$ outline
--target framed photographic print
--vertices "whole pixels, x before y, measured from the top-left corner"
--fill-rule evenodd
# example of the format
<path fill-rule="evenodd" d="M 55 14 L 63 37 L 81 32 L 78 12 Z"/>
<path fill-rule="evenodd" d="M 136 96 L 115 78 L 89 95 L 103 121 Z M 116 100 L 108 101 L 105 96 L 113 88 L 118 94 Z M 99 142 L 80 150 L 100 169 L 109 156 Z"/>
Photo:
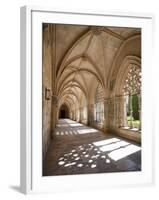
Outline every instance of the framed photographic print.
<path fill-rule="evenodd" d="M 82 190 L 120 186 L 136 186 L 152 184 L 154 175 L 153 164 L 153 146 L 152 95 L 152 39 L 153 17 L 149 14 L 122 13 L 101 11 L 70 11 L 26 6 L 21 8 L 21 191 L 25 193 L 69 191 Z"/>

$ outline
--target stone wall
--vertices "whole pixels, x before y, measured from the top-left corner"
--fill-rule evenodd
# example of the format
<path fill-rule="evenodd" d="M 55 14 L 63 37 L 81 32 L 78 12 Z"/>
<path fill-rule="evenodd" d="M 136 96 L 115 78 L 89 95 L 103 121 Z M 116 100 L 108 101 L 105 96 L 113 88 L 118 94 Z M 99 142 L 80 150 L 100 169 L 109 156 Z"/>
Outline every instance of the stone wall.
<path fill-rule="evenodd" d="M 136 142 L 139 143 L 141 143 L 141 133 L 138 131 L 134 131 L 126 129 L 120 128 L 113 128 L 109 130 L 112 132 L 110 133 L 116 134 L 120 136 Z"/>
<path fill-rule="evenodd" d="M 51 47 L 49 37 L 50 37 L 49 35 L 50 29 L 48 25 L 44 28 L 43 33 L 43 77 L 42 92 L 43 106 L 42 104 L 43 120 L 43 128 L 42 132 L 43 148 L 43 159 L 44 157 L 46 152 L 49 144 L 51 133 L 51 99 L 52 81 L 52 75 L 51 54 Z M 47 92 L 46 90 L 48 90 L 48 94 Z M 49 92 L 50 90 L 50 94 Z"/>

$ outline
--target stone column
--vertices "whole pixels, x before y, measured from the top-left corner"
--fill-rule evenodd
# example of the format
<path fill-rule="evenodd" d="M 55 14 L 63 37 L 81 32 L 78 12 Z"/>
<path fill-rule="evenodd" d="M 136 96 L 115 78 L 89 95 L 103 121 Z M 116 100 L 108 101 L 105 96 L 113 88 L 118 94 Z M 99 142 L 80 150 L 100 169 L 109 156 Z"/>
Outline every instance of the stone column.
<path fill-rule="evenodd" d="M 72 121 L 72 109 L 70 112 L 70 118 Z"/>
<path fill-rule="evenodd" d="M 125 100 L 126 102 L 125 97 L 126 96 L 117 96 L 119 97 L 115 97 L 115 117 L 114 115 L 115 119 L 115 127 L 118 128 L 126 126 L 127 119 L 125 118 L 127 117 L 126 112 Z"/>
<path fill-rule="evenodd" d="M 109 128 L 114 128 L 114 123 L 115 125 L 114 118 L 114 98 L 109 98 L 108 101 L 108 119 L 107 124 Z"/>
<path fill-rule="evenodd" d="M 129 95 L 129 101 L 130 115 L 130 128 L 133 128 L 133 122 L 132 124 L 133 119 L 133 115 L 132 102 L 132 95 Z"/>
<path fill-rule="evenodd" d="M 139 111 L 138 109 L 139 115 L 139 119 L 140 123 L 139 130 L 141 130 L 141 121 L 142 123 L 141 114 L 141 94 L 138 94 L 138 99 Z"/>
<path fill-rule="evenodd" d="M 78 111 L 76 107 L 75 112 L 75 120 L 77 123 L 77 113 Z"/>
<path fill-rule="evenodd" d="M 90 127 L 94 119 L 94 105 L 92 104 L 88 104 L 87 114 L 88 118 L 87 123 Z"/>
<path fill-rule="evenodd" d="M 79 112 L 80 117 L 79 122 L 82 123 L 83 117 L 83 108 L 81 106 L 79 109 L 80 114 Z"/>
<path fill-rule="evenodd" d="M 52 95 L 52 134 L 56 126 L 57 120 L 57 111 L 58 99 L 56 95 Z"/>
<path fill-rule="evenodd" d="M 75 122 L 75 108 L 73 111 L 73 119 Z"/>
<path fill-rule="evenodd" d="M 115 125 L 114 123 L 115 127 L 115 128 L 119 128 L 120 126 L 120 97 L 116 96 L 118 97 L 115 97 L 115 116 L 114 114 L 115 121 Z"/>
<path fill-rule="evenodd" d="M 127 109 L 126 104 L 127 106 L 126 102 L 127 104 L 127 97 L 125 96 L 123 96 L 123 125 L 124 127 L 128 126 L 127 119 Z"/>
<path fill-rule="evenodd" d="M 77 122 L 80 122 L 80 108 L 77 108 Z"/>
<path fill-rule="evenodd" d="M 109 99 L 104 99 L 104 122 L 103 127 L 105 132 L 107 129 L 108 127 L 109 129 Z"/>

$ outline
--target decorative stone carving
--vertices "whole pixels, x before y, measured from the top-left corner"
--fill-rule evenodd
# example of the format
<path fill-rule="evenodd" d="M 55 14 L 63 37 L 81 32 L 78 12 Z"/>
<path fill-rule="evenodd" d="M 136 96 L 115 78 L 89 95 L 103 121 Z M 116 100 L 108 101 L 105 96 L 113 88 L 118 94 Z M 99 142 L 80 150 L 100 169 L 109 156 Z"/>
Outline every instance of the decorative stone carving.
<path fill-rule="evenodd" d="M 50 100 L 51 98 L 51 89 L 46 87 L 45 88 L 45 100 Z"/>
<path fill-rule="evenodd" d="M 95 103 L 102 102 L 104 101 L 104 95 L 102 86 L 99 84 L 98 85 L 96 91 L 95 99 Z"/>
<path fill-rule="evenodd" d="M 141 118 L 140 120 L 141 114 L 141 101 L 140 97 L 141 91 L 141 68 L 135 65 L 131 65 L 127 74 L 127 76 L 124 83 L 123 90 L 123 94 L 128 96 L 129 98 L 129 105 L 130 121 L 130 125 L 129 123 L 130 128 L 133 128 L 133 115 L 132 100 L 132 96 L 137 94 L 139 103 L 138 104 L 139 108 L 138 113 L 139 111 L 140 126 L 141 124 Z M 127 113 L 126 112 L 125 117 L 127 117 Z"/>
<path fill-rule="evenodd" d="M 125 79 L 124 88 L 123 86 L 123 91 L 124 95 L 137 94 L 141 93 L 141 68 L 138 67 L 134 65 L 131 65 L 131 66 L 127 74 L 127 78 Z"/>
<path fill-rule="evenodd" d="M 97 35 L 101 34 L 101 33 L 104 29 L 104 27 L 100 26 L 94 26 L 91 28 L 94 34 Z"/>
<path fill-rule="evenodd" d="M 104 119 L 104 94 L 102 86 L 99 84 L 98 85 L 96 91 L 95 98 L 94 100 L 95 102 L 94 108 L 95 110 L 94 116 L 95 114 L 95 121 L 98 123 L 103 123 Z"/>

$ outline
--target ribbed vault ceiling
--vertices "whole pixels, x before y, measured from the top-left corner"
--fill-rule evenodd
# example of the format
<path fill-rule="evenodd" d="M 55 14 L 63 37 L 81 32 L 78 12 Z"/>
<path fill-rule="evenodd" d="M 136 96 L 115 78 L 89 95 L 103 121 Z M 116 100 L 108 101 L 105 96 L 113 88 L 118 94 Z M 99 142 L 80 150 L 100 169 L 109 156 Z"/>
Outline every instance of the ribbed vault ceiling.
<path fill-rule="evenodd" d="M 135 28 L 104 27 L 77 26 L 73 25 L 56 25 L 56 51 L 57 79 L 57 83 L 56 87 L 59 100 L 59 106 L 65 103 L 70 107 L 75 106 L 80 103 L 86 101 L 83 99 L 89 99 L 90 93 L 97 84 L 101 84 L 103 89 L 107 89 L 107 82 L 108 78 L 112 65 L 114 59 L 121 46 L 127 39 L 132 37 L 135 35 L 140 35 L 142 30 Z"/>

